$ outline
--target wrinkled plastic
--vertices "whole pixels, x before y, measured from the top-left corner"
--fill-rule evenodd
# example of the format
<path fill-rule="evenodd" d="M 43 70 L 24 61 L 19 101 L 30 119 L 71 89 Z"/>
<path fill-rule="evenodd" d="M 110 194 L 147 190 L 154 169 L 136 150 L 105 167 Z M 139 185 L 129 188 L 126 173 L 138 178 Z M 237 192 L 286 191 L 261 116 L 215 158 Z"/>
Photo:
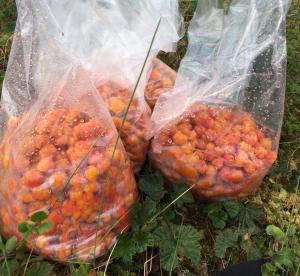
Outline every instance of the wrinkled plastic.
<path fill-rule="evenodd" d="M 110 113 L 118 104 L 109 106 L 114 95 L 109 92 L 107 97 L 97 90 L 102 85 L 118 85 L 111 93 L 121 93 L 117 98 L 124 95 L 126 89 L 131 91 L 136 81 L 159 18 L 158 7 L 164 12 L 168 1 L 67 1 L 25 0 L 17 2 L 18 12 L 18 19 L 8 67 L 3 86 L 1 108 L 1 146 L 0 189 L 1 199 L 0 203 L 1 231 L 6 238 L 12 235 L 22 238 L 17 226 L 20 222 L 29 221 L 30 215 L 37 211 L 42 210 L 48 214 L 47 221 L 52 223 L 51 229 L 41 235 L 28 237 L 27 246 L 51 258 L 63 261 L 77 259 L 88 260 L 106 253 L 115 241 L 118 234 L 128 226 L 131 208 L 137 197 L 136 185 L 130 162 L 121 142 L 114 148 L 117 137 L 117 132 Z M 172 49 L 174 42 L 163 43 L 171 32 L 167 26 L 168 18 L 162 19 L 160 32 L 150 56 L 155 56 L 157 49 Z M 133 105 L 136 109 L 132 123 L 143 117 L 145 105 L 143 92 L 137 92 Z M 139 88 L 143 91 L 147 74 L 151 62 L 148 63 Z M 143 45 L 139 45 L 141 31 L 145 32 Z M 156 17 L 150 18 L 155 11 Z"/>
<path fill-rule="evenodd" d="M 213 199 L 240 198 L 255 192 L 276 158 L 282 122 L 284 102 L 286 63 L 285 18 L 290 0 L 256 0 L 252 1 L 240 0 L 232 1 L 227 13 L 219 7 L 217 1 L 204 1 L 200 1 L 188 31 L 189 44 L 187 52 L 181 63 L 174 90 L 160 97 L 155 107 L 152 118 L 154 139 L 152 143 L 151 154 L 154 163 L 168 179 L 174 182 L 184 182 L 193 187 L 194 194 L 200 198 Z"/>
<path fill-rule="evenodd" d="M 167 52 L 175 50 L 176 44 L 181 34 L 181 19 L 177 1 L 165 0 L 135 1 L 137 0 L 72 1 L 65 0 L 59 1 L 43 1 L 33 2 L 33 9 L 39 14 L 38 23 L 47 30 L 47 34 L 41 39 L 41 43 L 56 43 L 69 57 L 82 66 L 83 70 L 89 74 L 94 84 L 105 101 L 118 130 L 121 125 L 120 123 L 125 115 L 127 106 L 140 72 L 156 28 L 160 21 L 159 27 L 146 64 L 134 97 L 134 102 L 130 108 L 127 117 L 126 124 L 121 133 L 121 138 L 132 162 L 135 173 L 139 171 L 145 160 L 150 140 L 145 136 L 149 130 L 151 111 L 145 101 L 144 94 L 148 73 L 151 68 L 152 61 L 160 49 Z M 38 73 L 45 70 L 42 60 L 37 70 L 39 81 L 44 83 L 44 76 Z"/>
<path fill-rule="evenodd" d="M 145 92 L 145 98 L 149 106 L 153 109 L 160 95 L 164 94 L 171 90 L 174 86 L 176 78 L 176 71 L 171 68 L 166 64 L 157 58 L 153 60 L 151 71 L 146 87 Z"/>

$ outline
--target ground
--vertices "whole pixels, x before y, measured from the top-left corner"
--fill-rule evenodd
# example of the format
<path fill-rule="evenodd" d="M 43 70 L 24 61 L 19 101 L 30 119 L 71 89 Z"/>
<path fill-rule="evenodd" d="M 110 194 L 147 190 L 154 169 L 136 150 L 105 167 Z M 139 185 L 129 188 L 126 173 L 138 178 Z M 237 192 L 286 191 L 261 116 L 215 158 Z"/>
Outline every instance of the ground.
<path fill-rule="evenodd" d="M 180 217 L 183 224 L 197 230 L 199 234 L 196 239 L 200 239 L 201 248 L 201 258 L 194 263 L 184 254 L 178 254 L 178 264 L 172 263 L 173 275 L 212 275 L 231 264 L 261 256 L 268 257 L 270 261 L 264 271 L 264 275 L 276 275 L 276 270 L 281 269 L 280 275 L 300 275 L 300 199 L 298 191 L 300 172 L 300 49 L 300 1 L 293 1 L 287 19 L 287 42 L 288 58 L 285 112 L 279 150 L 278 160 L 264 180 L 260 190 L 257 194 L 239 203 L 220 203 L 214 204 L 194 203 L 186 196 L 184 205 L 179 204 L 171 209 L 170 216 L 175 215 Z M 161 269 L 159 262 L 162 252 L 158 250 L 156 245 L 153 250 L 148 250 L 133 255 L 133 260 L 125 260 L 120 255 L 121 249 L 108 266 L 108 275 L 142 275 L 146 261 L 151 259 L 152 266 L 150 275 L 169 274 Z M 0 0 L 0 85 L 3 80 L 10 50 L 16 17 L 15 2 L 11 0 Z M 97 275 L 92 266 L 72 264 L 62 264 L 51 261 L 44 260 L 40 257 L 35 256 L 30 259 L 26 275 L 89 275 Z M 28 257 L 28 253 L 18 250 L 8 254 L 11 270 L 18 261 L 18 267 L 12 275 L 22 275 Z M 185 50 L 186 42 L 184 38 L 179 44 L 178 54 L 161 54 L 160 58 L 176 70 Z M 181 0 L 181 6 L 187 23 L 190 19 L 196 2 Z M 4 268 L 5 252 L 2 248 L 0 258 L 1 266 L 0 275 L 8 275 Z M 107 262 L 108 256 L 104 257 L 97 261 L 102 271 Z M 158 216 L 158 222 L 163 223 L 164 216 Z M 244 217 L 248 218 L 247 223 L 241 222 Z M 142 206 L 148 204 L 144 199 Z M 156 204 L 159 211 L 160 203 Z M 149 231 L 149 235 L 156 234 Z M 143 181 L 152 181 L 150 178 Z M 177 258 L 177 252 L 173 255 Z M 177 242 L 181 242 L 178 237 Z"/>

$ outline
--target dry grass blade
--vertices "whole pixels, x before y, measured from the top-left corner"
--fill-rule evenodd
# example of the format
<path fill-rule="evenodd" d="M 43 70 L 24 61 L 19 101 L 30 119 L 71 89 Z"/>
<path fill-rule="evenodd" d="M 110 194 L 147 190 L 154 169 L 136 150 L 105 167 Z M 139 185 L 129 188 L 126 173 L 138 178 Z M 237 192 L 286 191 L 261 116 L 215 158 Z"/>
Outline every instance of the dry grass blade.
<path fill-rule="evenodd" d="M 108 267 L 109 264 L 113 253 L 116 246 L 118 242 L 118 241 L 117 239 L 110 253 L 107 261 L 105 266 L 104 273 L 102 274 L 106 275 L 106 274 Z M 99 271 L 96 272 L 99 273 Z"/>
<path fill-rule="evenodd" d="M 152 263 L 153 259 L 154 259 L 159 255 L 154 255 L 153 257 L 153 253 L 152 251 L 151 256 L 149 259 L 144 262 L 144 276 L 147 276 L 152 270 Z M 150 267 L 148 270 L 148 264 L 150 261 Z"/>
<path fill-rule="evenodd" d="M 161 19 L 159 19 L 158 23 L 155 30 L 149 47 L 146 56 L 139 74 L 132 93 L 129 100 L 125 113 L 123 117 L 121 125 L 118 132 L 115 144 L 113 149 L 112 156 L 110 160 L 110 163 L 109 168 L 107 173 L 106 182 L 107 183 L 108 181 L 113 161 L 117 146 L 119 142 L 121 134 L 122 131 L 127 118 L 128 113 L 133 100 L 138 86 L 142 76 L 152 48 L 157 33 L 161 22 Z M 97 217 L 96 223 L 97 227 L 94 245 L 94 261 L 96 257 L 96 248 L 97 244 L 98 232 L 100 217 L 100 212 Z M 94 263 L 94 268 L 95 266 L 95 261 Z"/>
<path fill-rule="evenodd" d="M 164 212 L 177 201 L 188 192 L 197 184 L 194 184 L 191 186 L 177 197 L 170 203 L 164 208 L 150 219 L 148 223 L 149 223 L 153 222 L 156 218 Z"/>

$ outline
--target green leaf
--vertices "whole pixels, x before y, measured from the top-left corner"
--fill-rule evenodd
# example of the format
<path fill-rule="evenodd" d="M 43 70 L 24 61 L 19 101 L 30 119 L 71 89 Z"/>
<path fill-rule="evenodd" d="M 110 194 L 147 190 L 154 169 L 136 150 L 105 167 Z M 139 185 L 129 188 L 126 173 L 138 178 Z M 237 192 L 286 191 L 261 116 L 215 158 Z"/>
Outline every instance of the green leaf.
<path fill-rule="evenodd" d="M 261 268 L 262 276 L 275 276 L 279 274 L 276 274 L 277 269 L 273 264 L 268 262 L 268 263 L 263 264 Z"/>
<path fill-rule="evenodd" d="M 26 276 L 50 276 L 55 275 L 53 271 L 53 267 L 50 263 L 46 262 L 35 262 L 37 263 L 33 263 L 27 271 L 26 274 Z M 80 276 L 83 276 L 83 274 L 80 274 Z"/>
<path fill-rule="evenodd" d="M 48 214 L 43 211 L 37 211 L 37 212 L 31 215 L 30 217 L 31 221 L 37 223 L 37 222 L 41 222 L 46 219 L 47 219 L 48 215 Z"/>
<path fill-rule="evenodd" d="M 174 190 L 173 191 L 171 194 L 171 199 L 172 201 L 178 198 L 175 202 L 174 204 L 179 207 L 182 207 L 183 204 L 189 203 L 193 203 L 194 201 L 194 199 L 190 191 L 186 192 L 188 190 L 188 186 L 184 184 L 180 183 L 176 183 L 173 187 Z M 183 195 L 181 194 L 186 193 Z M 182 196 L 179 198 L 177 197 Z"/>
<path fill-rule="evenodd" d="M 205 208 L 205 212 L 207 212 L 208 216 L 210 219 L 214 227 L 218 229 L 224 229 L 226 225 L 226 222 L 228 218 L 228 216 L 226 212 L 222 210 L 222 205 L 219 203 L 214 203 L 209 205 Z"/>
<path fill-rule="evenodd" d="M 46 223 L 41 223 L 43 224 L 39 225 L 37 229 L 39 234 L 42 234 L 46 232 L 52 228 L 52 223 L 50 222 L 44 222 Z"/>
<path fill-rule="evenodd" d="M 154 239 L 152 234 L 147 232 L 137 231 L 139 232 L 134 233 L 133 235 L 133 239 L 135 242 L 135 249 L 137 253 L 140 253 L 144 251 L 149 247 L 155 246 L 154 245 Z"/>
<path fill-rule="evenodd" d="M 8 273 L 6 264 L 4 263 L 6 262 L 2 262 L 0 268 L 0 274 L 1 276 L 16 275 L 15 273 L 18 268 L 19 268 L 19 264 L 17 260 L 13 259 L 14 260 L 8 260 L 7 262 L 10 274 Z"/>
<path fill-rule="evenodd" d="M 273 255 L 272 258 L 275 263 L 275 264 L 279 264 L 279 267 L 284 266 L 288 268 L 292 268 L 293 267 L 294 259 L 294 254 L 292 250 L 293 249 L 287 248 L 283 248 L 278 252 Z"/>
<path fill-rule="evenodd" d="M 232 201 L 226 201 L 224 202 L 223 203 L 224 207 L 228 214 L 230 218 L 234 218 L 238 215 L 240 207 L 240 204 L 238 202 Z"/>
<path fill-rule="evenodd" d="M 78 268 L 74 269 L 73 270 L 71 274 L 71 276 L 89 276 L 89 266 L 85 264 L 80 264 Z"/>
<path fill-rule="evenodd" d="M 249 203 L 245 205 L 240 204 L 240 210 L 238 215 L 238 219 L 241 224 L 241 226 L 246 227 L 255 227 L 255 222 L 260 221 L 260 218 L 261 220 L 263 214 L 262 207 L 254 203 Z"/>
<path fill-rule="evenodd" d="M 160 261 L 162 266 L 165 270 L 170 271 L 174 269 L 179 266 L 178 256 L 186 257 L 190 260 L 195 263 L 200 260 L 201 253 L 201 249 L 199 241 L 201 237 L 199 232 L 193 227 L 189 225 L 176 225 L 172 224 L 169 227 L 166 223 L 162 223 L 154 232 L 153 236 L 154 236 L 155 243 L 159 248 Z"/>
<path fill-rule="evenodd" d="M 156 173 L 154 174 L 141 177 L 139 181 L 139 187 L 141 191 L 142 191 L 153 200 L 158 202 L 162 199 L 166 192 L 164 188 L 162 175 L 160 173 Z"/>
<path fill-rule="evenodd" d="M 226 251 L 228 248 L 236 246 L 238 242 L 239 234 L 231 229 L 226 229 L 226 230 L 220 233 L 216 238 L 215 244 L 215 248 L 214 248 L 216 256 L 220 258 L 224 258 L 225 256 Z"/>
<path fill-rule="evenodd" d="M 152 200 L 150 198 L 146 198 L 146 200 L 142 203 L 136 203 L 133 207 L 133 212 L 132 227 L 135 231 L 144 225 L 149 219 L 153 217 L 156 211 L 156 203 Z"/>
<path fill-rule="evenodd" d="M 180 226 L 176 225 L 178 226 L 173 226 L 173 231 L 175 234 L 175 239 L 177 240 L 178 244 L 178 255 L 183 256 L 191 260 L 192 262 L 197 263 L 200 259 L 201 255 L 200 238 L 200 233 L 197 229 L 190 225 L 184 225 Z"/>
<path fill-rule="evenodd" d="M 178 257 L 177 255 L 176 248 L 176 244 L 171 245 L 173 246 L 168 246 L 167 243 L 161 243 L 161 244 L 159 247 L 159 251 L 160 261 L 161 265 L 164 270 L 169 271 L 176 269 L 179 265 Z"/>
<path fill-rule="evenodd" d="M 16 248 L 17 244 L 17 238 L 14 236 L 12 236 L 12 237 L 8 239 L 5 245 L 6 250 L 10 252 L 11 251 L 12 251 Z"/>
<path fill-rule="evenodd" d="M 296 230 L 295 226 L 291 225 L 290 225 L 287 230 L 287 236 L 291 237 L 295 235 L 296 234 Z"/>
<path fill-rule="evenodd" d="M 137 252 L 136 253 L 135 241 L 133 238 L 132 233 L 124 233 L 120 235 L 119 235 L 117 244 L 114 250 L 112 255 L 113 257 L 122 259 L 125 262 L 131 262 L 133 257 Z"/>
<path fill-rule="evenodd" d="M 166 270 L 169 271 L 179 266 L 176 249 L 176 242 L 173 236 L 171 229 L 167 224 L 163 222 L 160 226 L 156 228 L 153 234 L 155 245 L 159 247 L 159 253 L 161 266 Z"/>
<path fill-rule="evenodd" d="M 5 246 L 2 239 L 1 234 L 0 236 L 0 250 L 5 250 Z"/>
<path fill-rule="evenodd" d="M 274 237 L 277 241 L 281 241 L 281 242 L 285 240 L 286 238 L 286 236 L 284 232 L 278 227 L 274 225 L 268 225 L 266 229 L 266 233 L 269 235 Z"/>
<path fill-rule="evenodd" d="M 21 221 L 18 225 L 18 230 L 20 233 L 24 233 L 28 231 L 28 223 L 24 221 L 22 223 Z"/>

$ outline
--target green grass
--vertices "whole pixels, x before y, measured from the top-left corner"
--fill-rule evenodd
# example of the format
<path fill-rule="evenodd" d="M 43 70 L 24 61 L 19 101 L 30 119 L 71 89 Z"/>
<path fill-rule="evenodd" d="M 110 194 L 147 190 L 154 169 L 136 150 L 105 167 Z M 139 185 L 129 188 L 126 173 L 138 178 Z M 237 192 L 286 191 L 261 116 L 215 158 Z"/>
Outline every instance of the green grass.
<path fill-rule="evenodd" d="M 225 204 L 215 204 L 191 203 L 186 206 L 171 209 L 184 217 L 184 224 L 193 225 L 201 234 L 202 259 L 195 265 L 185 258 L 180 258 L 180 266 L 173 271 L 174 275 L 181 275 L 185 272 L 191 275 L 210 275 L 232 264 L 237 263 L 251 257 L 255 257 L 259 253 L 263 256 L 278 254 L 280 246 L 285 249 L 291 249 L 296 254 L 295 263 L 300 260 L 300 205 L 300 199 L 295 188 L 300 176 L 300 74 L 300 1 L 293 1 L 287 20 L 287 47 L 288 53 L 287 82 L 285 110 L 278 160 L 269 174 L 264 180 L 261 189 L 256 195 L 237 205 L 229 207 Z M 16 16 L 15 3 L 11 0 L 0 0 L 0 85 L 2 83 L 8 60 Z M 85 275 L 89 269 L 83 265 L 79 267 L 75 265 L 64 265 L 34 256 L 29 265 L 29 272 L 34 271 L 36 275 L 45 275 L 45 267 L 51 275 Z M 134 257 L 134 262 L 126 262 L 114 259 L 108 268 L 109 275 L 143 275 L 143 268 L 145 260 L 145 251 Z M 186 50 L 186 37 L 179 42 L 177 53 L 161 53 L 159 57 L 176 70 Z M 288 237 L 283 244 L 276 235 L 266 233 L 268 225 L 275 225 L 285 232 L 290 225 L 294 226 L 297 232 Z M 187 25 L 192 16 L 196 1 L 182 1 L 181 6 Z M 157 248 L 153 250 L 152 275 L 160 275 L 160 268 Z M 10 261 L 18 260 L 19 264 L 28 258 L 28 253 L 21 251 L 12 257 Z M 249 218 L 249 222 L 253 223 L 254 227 L 241 228 L 242 218 L 246 213 Z M 98 261 L 104 267 L 108 256 L 105 256 Z M 220 253 L 221 246 L 229 246 L 224 255 Z M 296 270 L 290 269 L 285 275 L 294 275 Z M 234 240 L 225 239 L 227 234 L 238 239 Z M 16 275 L 21 274 L 24 266 L 20 265 L 20 271 L 16 270 Z M 0 270 L 3 262 L 3 255 L 0 254 Z M 215 245 L 218 245 L 220 251 L 215 251 Z M 149 249 L 147 260 L 152 253 Z M 234 207 L 238 212 L 233 214 Z M 37 274 L 40 268 L 42 274 Z"/>

